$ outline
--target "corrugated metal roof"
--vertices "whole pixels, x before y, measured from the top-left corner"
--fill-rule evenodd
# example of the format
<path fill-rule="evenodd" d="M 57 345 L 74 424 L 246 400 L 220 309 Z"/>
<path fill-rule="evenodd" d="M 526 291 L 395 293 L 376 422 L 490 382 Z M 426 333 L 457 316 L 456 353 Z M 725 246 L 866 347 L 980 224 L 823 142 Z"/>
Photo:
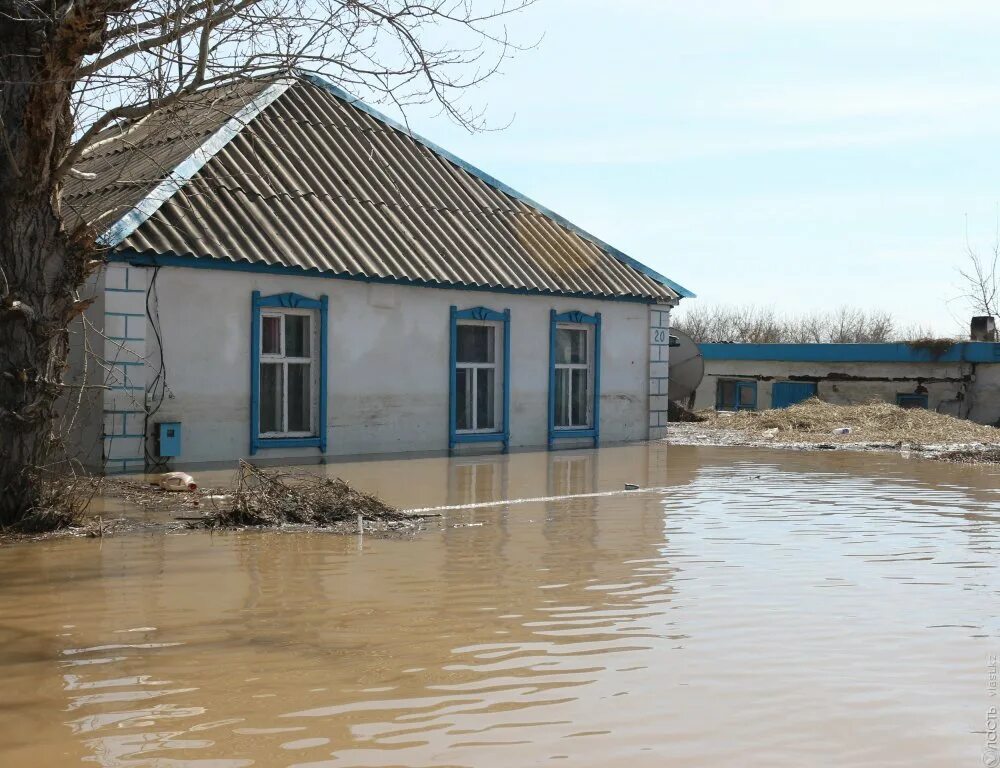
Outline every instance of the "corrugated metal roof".
<path fill-rule="evenodd" d="M 98 212 L 110 210 L 124 238 L 111 240 L 120 249 L 313 269 L 337 275 L 397 279 L 427 284 L 531 290 L 569 294 L 668 300 L 691 294 L 448 153 L 416 136 L 336 89 L 300 79 L 282 86 L 263 80 L 225 91 L 211 91 L 201 99 L 122 137 L 112 138 L 87 156 L 80 169 L 98 175 L 96 180 L 73 179 L 63 198 L 88 221 Z M 211 145 L 211 149 L 193 166 L 190 159 L 196 148 Z M 262 96 L 271 99 L 254 117 L 253 106 Z M 163 179 L 175 168 L 174 181 L 163 193 Z M 227 124 L 232 134 L 217 138 Z M 244 115 L 233 128 L 233 114 Z"/>
<path fill-rule="evenodd" d="M 259 96 L 274 81 L 259 79 L 207 91 L 172 108 L 160 110 L 127 130 L 111 127 L 101 134 L 74 168 L 81 174 L 67 177 L 62 196 L 63 207 L 71 223 L 86 222 L 100 231 L 109 227 L 143 200 L 157 184 L 208 141 L 226 121 Z"/>

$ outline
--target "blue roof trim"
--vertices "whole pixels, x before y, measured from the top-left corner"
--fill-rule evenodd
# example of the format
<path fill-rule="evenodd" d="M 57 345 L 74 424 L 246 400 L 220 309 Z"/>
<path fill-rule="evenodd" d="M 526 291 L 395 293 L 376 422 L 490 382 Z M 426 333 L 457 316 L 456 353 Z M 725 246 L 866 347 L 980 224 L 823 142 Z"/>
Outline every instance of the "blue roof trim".
<path fill-rule="evenodd" d="M 403 133 L 494 188 L 536 209 L 543 214 L 603 250 L 614 258 L 673 290 L 680 298 L 694 298 L 696 294 L 584 230 L 550 209 L 538 203 L 487 173 L 413 131 L 404 125 L 377 110 L 341 88 L 314 73 L 300 72 L 301 77 L 392 128 Z"/>
<path fill-rule="evenodd" d="M 100 244 L 111 247 L 118 245 L 154 214 L 167 200 L 190 181 L 207 162 L 219 152 L 252 120 L 289 88 L 294 82 L 288 78 L 271 84 L 229 119 L 199 147 L 179 164 L 127 213 L 97 239 Z"/>
<path fill-rule="evenodd" d="M 541 296 L 568 297 L 597 301 L 628 302 L 648 305 L 655 304 L 657 300 L 645 297 L 617 295 L 611 296 L 577 293 L 567 293 L 529 288 L 516 288 L 440 283 L 414 279 L 346 274 L 321 271 L 317 269 L 304 269 L 298 266 L 278 265 L 244 261 L 238 262 L 212 257 L 183 256 L 173 253 L 138 252 L 132 249 L 114 250 L 106 256 L 109 262 L 127 263 L 136 266 L 163 266 L 274 274 L 290 276 L 301 276 L 409 286 L 450 290 Z"/>
<path fill-rule="evenodd" d="M 726 360 L 792 362 L 872 362 L 895 363 L 1000 363 L 1000 343 L 982 342 L 957 342 L 948 349 L 939 354 L 925 347 L 903 343 L 859 344 L 738 344 L 710 343 L 700 344 L 699 348 L 706 360 Z"/>

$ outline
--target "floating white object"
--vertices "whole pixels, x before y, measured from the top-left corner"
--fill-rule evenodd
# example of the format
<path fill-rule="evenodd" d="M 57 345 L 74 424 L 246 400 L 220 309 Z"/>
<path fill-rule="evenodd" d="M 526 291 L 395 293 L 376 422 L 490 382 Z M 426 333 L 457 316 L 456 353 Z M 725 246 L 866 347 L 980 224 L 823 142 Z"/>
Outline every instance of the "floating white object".
<path fill-rule="evenodd" d="M 181 472 L 170 472 L 162 475 L 153 483 L 168 491 L 195 491 L 198 487 L 193 477 L 187 473 Z"/>

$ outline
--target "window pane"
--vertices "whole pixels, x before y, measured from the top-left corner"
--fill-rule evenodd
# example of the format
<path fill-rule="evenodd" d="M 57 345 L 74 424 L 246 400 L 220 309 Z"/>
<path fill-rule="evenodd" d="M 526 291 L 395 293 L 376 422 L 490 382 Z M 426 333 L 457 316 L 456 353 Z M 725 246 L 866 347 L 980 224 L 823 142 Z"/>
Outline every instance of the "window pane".
<path fill-rule="evenodd" d="M 468 363 L 495 363 L 495 326 L 481 325 L 459 324 L 457 328 L 457 361 Z"/>
<path fill-rule="evenodd" d="M 281 350 L 280 346 L 281 318 L 276 316 L 262 316 L 262 354 L 280 354 Z"/>
<path fill-rule="evenodd" d="M 736 382 L 723 380 L 718 382 L 719 400 L 719 407 L 726 408 L 734 408 L 736 399 L 735 389 L 736 391 Z"/>
<path fill-rule="evenodd" d="M 472 382 L 472 369 L 459 368 L 456 372 L 456 429 L 461 430 L 472 429 L 472 404 L 473 400 L 471 388 Z"/>
<path fill-rule="evenodd" d="M 588 363 L 587 331 L 583 329 L 557 328 L 556 337 L 556 363 L 561 364 L 584 364 Z"/>
<path fill-rule="evenodd" d="M 484 368 L 476 370 L 476 410 L 477 416 L 476 429 L 495 429 L 495 369 Z"/>
<path fill-rule="evenodd" d="M 289 363 L 288 368 L 288 432 L 312 432 L 311 413 L 311 364 L 305 363 Z"/>
<path fill-rule="evenodd" d="M 583 426 L 588 424 L 587 410 L 588 396 L 588 373 L 587 369 L 572 369 L 572 391 L 571 414 L 573 426 Z"/>
<path fill-rule="evenodd" d="M 751 407 L 754 405 L 755 397 L 754 385 L 749 383 L 744 383 L 739 387 L 740 405 L 742 407 Z"/>
<path fill-rule="evenodd" d="M 310 357 L 310 317 L 306 315 L 294 315 L 290 314 L 285 316 L 285 357 Z"/>
<path fill-rule="evenodd" d="M 570 426 L 570 369 L 556 369 L 556 403 L 555 426 L 560 427 Z"/>
<path fill-rule="evenodd" d="M 282 431 L 282 389 L 283 383 L 282 364 L 262 363 L 260 373 L 260 400 L 259 427 L 261 433 L 276 432 Z"/>

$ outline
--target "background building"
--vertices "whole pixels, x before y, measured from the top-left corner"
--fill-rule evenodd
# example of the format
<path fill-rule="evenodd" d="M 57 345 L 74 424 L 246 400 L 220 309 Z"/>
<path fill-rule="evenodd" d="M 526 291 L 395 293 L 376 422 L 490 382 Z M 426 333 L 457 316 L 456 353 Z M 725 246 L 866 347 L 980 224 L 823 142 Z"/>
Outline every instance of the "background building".
<path fill-rule="evenodd" d="M 834 404 L 856 404 L 880 399 L 906 407 L 921 407 L 986 424 L 1000 422 L 1000 343 L 982 342 L 883 344 L 699 344 L 705 363 L 705 375 L 696 392 L 695 409 L 714 408 L 726 410 L 782 408 L 813 396 Z"/>

